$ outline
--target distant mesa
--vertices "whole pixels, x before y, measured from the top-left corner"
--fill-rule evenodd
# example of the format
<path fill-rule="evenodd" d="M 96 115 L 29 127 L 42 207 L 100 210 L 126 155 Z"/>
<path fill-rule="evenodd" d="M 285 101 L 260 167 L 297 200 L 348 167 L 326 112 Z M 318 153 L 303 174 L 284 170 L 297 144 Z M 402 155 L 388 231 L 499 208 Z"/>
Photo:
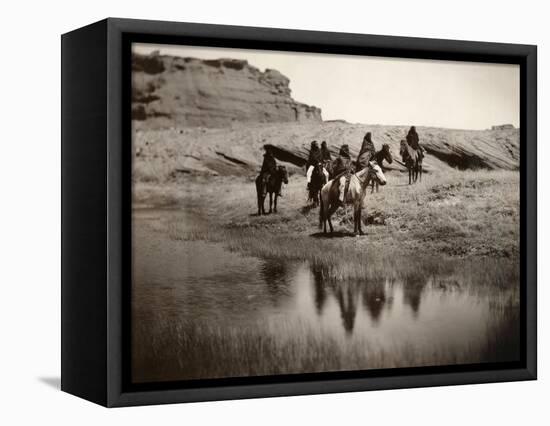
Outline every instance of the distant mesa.
<path fill-rule="evenodd" d="M 491 130 L 508 130 L 515 129 L 514 125 L 512 124 L 504 124 L 500 125 L 493 125 L 491 128 Z"/>
<path fill-rule="evenodd" d="M 157 51 L 147 55 L 134 54 L 132 58 L 132 117 L 138 126 L 145 121 L 147 128 L 188 127 L 226 127 L 237 123 L 322 122 L 321 109 L 295 101 L 291 96 L 290 80 L 278 71 L 273 69 L 267 69 L 263 72 L 251 65 L 245 60 L 223 58 L 208 60 L 160 55 Z"/>
<path fill-rule="evenodd" d="M 349 124 L 349 122 L 343 119 L 332 119 L 330 120 L 325 120 L 325 123 L 334 123 Z"/>

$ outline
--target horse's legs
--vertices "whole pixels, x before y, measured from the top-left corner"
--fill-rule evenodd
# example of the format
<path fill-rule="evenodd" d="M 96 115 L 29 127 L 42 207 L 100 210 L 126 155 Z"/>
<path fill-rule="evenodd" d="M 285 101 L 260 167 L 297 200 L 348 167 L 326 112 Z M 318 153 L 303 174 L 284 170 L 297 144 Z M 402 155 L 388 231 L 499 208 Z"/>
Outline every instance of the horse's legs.
<path fill-rule="evenodd" d="M 326 228 L 326 223 L 325 208 L 322 196 L 322 195 L 319 191 L 319 200 L 320 204 L 319 211 L 319 228 L 323 228 L 323 232 L 325 235 L 327 231 Z"/>
<path fill-rule="evenodd" d="M 421 183 L 422 175 L 422 165 L 420 162 L 419 167 L 419 179 Z"/>
<path fill-rule="evenodd" d="M 259 177 L 258 177 L 255 183 L 256 183 L 257 199 L 258 215 L 259 217 L 262 213 L 261 208 L 261 200 L 262 202 L 261 193 L 261 188 L 259 182 Z"/>
<path fill-rule="evenodd" d="M 278 196 L 279 195 L 275 194 L 274 201 L 274 213 L 277 213 L 277 202 Z"/>
<path fill-rule="evenodd" d="M 408 169 L 409 181 L 409 185 L 411 185 L 412 181 L 412 168 L 409 167 Z"/>
<path fill-rule="evenodd" d="M 270 192 L 269 195 L 269 210 L 268 214 L 271 214 L 272 212 L 272 199 L 273 193 Z"/>
<path fill-rule="evenodd" d="M 357 235 L 363 235 L 362 225 L 361 221 L 362 213 L 362 209 L 360 204 L 354 206 L 354 225 L 355 223 L 354 230 L 354 234 Z"/>
<path fill-rule="evenodd" d="M 259 215 L 264 215 L 266 214 L 265 209 L 265 195 L 261 194 L 258 197 L 258 207 Z"/>
<path fill-rule="evenodd" d="M 337 203 L 335 206 L 333 205 L 330 206 L 327 212 L 326 217 L 327 220 L 329 224 L 331 234 L 333 231 L 333 226 L 331 221 L 331 217 L 337 209 L 339 206 Z"/>
<path fill-rule="evenodd" d="M 359 233 L 360 235 L 364 235 L 364 233 L 362 229 L 362 209 L 361 204 L 358 209 L 358 221 Z"/>
<path fill-rule="evenodd" d="M 379 184 L 377 180 L 376 182 L 376 191 L 378 194 L 379 190 Z"/>

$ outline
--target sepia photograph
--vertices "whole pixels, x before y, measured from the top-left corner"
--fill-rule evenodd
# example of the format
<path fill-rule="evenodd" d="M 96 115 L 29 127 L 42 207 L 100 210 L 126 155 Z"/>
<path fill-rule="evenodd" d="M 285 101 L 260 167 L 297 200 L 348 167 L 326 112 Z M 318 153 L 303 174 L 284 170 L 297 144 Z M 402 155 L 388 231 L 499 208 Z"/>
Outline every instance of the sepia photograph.
<path fill-rule="evenodd" d="M 133 43 L 131 56 L 132 180 L 131 381 L 140 383 L 443 366 L 504 363 L 520 359 L 520 65 L 144 43 Z"/>

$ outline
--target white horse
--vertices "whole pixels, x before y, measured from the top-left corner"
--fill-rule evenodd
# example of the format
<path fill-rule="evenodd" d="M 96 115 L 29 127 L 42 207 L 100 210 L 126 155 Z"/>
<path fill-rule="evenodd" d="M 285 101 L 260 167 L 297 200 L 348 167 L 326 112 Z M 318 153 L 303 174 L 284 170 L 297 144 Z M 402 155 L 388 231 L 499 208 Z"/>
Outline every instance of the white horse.
<path fill-rule="evenodd" d="M 379 165 L 370 160 L 367 167 L 356 173 L 351 175 L 348 190 L 344 200 L 344 204 L 352 204 L 354 207 L 354 234 L 363 235 L 361 218 L 363 203 L 366 193 L 367 186 L 373 181 L 381 185 L 386 185 L 386 179 Z M 340 191 L 344 191 L 346 175 L 343 175 L 326 183 L 321 190 L 321 198 L 319 218 L 319 226 L 323 228 L 323 232 L 327 233 L 326 224 L 328 222 L 332 234 L 333 228 L 331 221 L 331 217 L 334 213 L 342 204 L 339 198 Z"/>

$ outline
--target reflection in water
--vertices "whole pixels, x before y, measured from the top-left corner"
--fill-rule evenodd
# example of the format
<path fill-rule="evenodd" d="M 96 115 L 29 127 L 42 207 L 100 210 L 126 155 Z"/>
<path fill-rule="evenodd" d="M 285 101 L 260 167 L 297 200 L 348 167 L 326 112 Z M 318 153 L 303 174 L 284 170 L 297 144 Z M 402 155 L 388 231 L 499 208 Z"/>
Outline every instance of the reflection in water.
<path fill-rule="evenodd" d="M 409 276 L 405 276 L 404 281 L 404 288 L 403 295 L 405 303 L 410 306 L 415 317 L 417 317 L 419 312 L 422 295 L 423 290 L 427 283 L 426 278 L 419 276 L 421 275 L 413 274 Z"/>
<path fill-rule="evenodd" d="M 132 303 L 133 347 L 136 363 L 133 368 L 138 380 L 156 377 L 165 379 L 199 377 L 320 371 L 328 369 L 360 369 L 517 359 L 519 335 L 518 289 L 511 278 L 509 287 L 502 287 L 502 271 L 511 266 L 496 262 L 491 269 L 483 268 L 485 284 L 473 283 L 468 266 L 458 263 L 444 273 L 421 274 L 421 264 L 412 274 L 388 268 L 388 276 L 371 276 L 356 280 L 334 280 L 326 266 L 322 267 L 299 261 L 286 261 L 248 257 L 226 250 L 223 245 L 200 241 L 172 240 L 159 231 L 159 221 L 171 219 L 161 213 L 138 218 L 139 225 L 134 228 Z M 175 364 L 173 368 L 164 367 L 162 362 Z"/>
<path fill-rule="evenodd" d="M 351 334 L 353 332 L 357 310 L 357 301 L 358 295 L 353 285 L 348 282 L 345 282 L 333 288 L 339 305 L 343 326 L 347 334 Z"/>
<path fill-rule="evenodd" d="M 311 272 L 313 277 L 314 291 L 314 301 L 316 310 L 318 315 L 322 315 L 324 306 L 326 302 L 327 298 L 327 291 L 322 269 L 318 267 L 312 267 Z"/>
<path fill-rule="evenodd" d="M 288 294 L 288 283 L 287 279 L 288 273 L 288 268 L 286 263 L 282 261 L 267 260 L 262 263 L 260 268 L 260 272 L 266 284 L 272 300 L 274 304 L 277 304 L 280 298 Z"/>
<path fill-rule="evenodd" d="M 382 312 L 387 302 L 385 284 L 385 280 L 381 278 L 371 280 L 363 286 L 362 291 L 363 304 L 374 324 L 378 324 Z"/>

